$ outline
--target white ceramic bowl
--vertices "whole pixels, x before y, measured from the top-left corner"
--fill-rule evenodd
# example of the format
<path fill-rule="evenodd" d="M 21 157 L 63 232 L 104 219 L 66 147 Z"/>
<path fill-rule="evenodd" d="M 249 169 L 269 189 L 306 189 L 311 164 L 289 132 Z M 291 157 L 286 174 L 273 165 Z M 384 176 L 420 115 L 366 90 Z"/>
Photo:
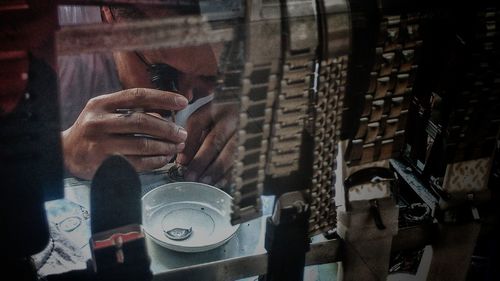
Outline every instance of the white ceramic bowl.
<path fill-rule="evenodd" d="M 222 245 L 231 239 L 238 229 L 239 225 L 231 226 L 230 219 L 232 197 L 215 187 L 205 184 L 194 182 L 176 182 L 159 186 L 146 194 L 142 197 L 143 213 L 143 226 L 146 233 L 153 241 L 164 247 L 175 251 L 186 252 L 198 252 L 210 250 Z M 186 240 L 173 240 L 167 237 L 165 232 L 175 228 L 192 229 L 192 233 Z"/>

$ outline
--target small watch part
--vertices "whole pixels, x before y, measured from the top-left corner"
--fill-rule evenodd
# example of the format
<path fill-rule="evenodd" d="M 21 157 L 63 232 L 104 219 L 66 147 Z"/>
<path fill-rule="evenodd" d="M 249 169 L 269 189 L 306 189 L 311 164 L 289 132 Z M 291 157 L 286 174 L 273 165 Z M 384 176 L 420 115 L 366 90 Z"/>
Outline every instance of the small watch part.
<path fill-rule="evenodd" d="M 167 172 L 169 177 L 174 181 L 185 181 L 184 175 L 186 168 L 186 167 L 181 165 L 175 164 L 169 168 L 168 172 Z"/>
<path fill-rule="evenodd" d="M 192 227 L 188 228 L 190 229 L 180 228 L 174 228 L 167 231 L 163 231 L 167 238 L 168 238 L 172 240 L 180 241 L 185 240 L 191 236 L 192 234 Z"/>

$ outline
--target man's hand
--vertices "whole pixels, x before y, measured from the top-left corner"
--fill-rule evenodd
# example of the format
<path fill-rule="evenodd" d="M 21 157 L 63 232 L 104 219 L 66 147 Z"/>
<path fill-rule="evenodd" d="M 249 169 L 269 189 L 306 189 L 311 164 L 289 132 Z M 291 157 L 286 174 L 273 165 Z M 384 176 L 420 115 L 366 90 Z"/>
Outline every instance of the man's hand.
<path fill-rule="evenodd" d="M 186 107 L 188 103 L 186 98 L 178 94 L 151 89 L 135 88 L 96 97 L 89 101 L 72 127 L 63 132 L 62 139 L 65 163 L 66 168 L 75 176 L 85 179 L 91 179 L 101 162 L 111 154 L 121 154 L 129 160 L 138 172 L 150 170 L 164 166 L 177 153 L 184 149 L 187 136 L 186 130 L 165 119 L 154 116 L 147 112 L 180 110 Z M 130 113 L 120 113 L 119 109 L 131 109 Z M 133 109 L 141 109 L 141 112 L 134 112 Z"/>
<path fill-rule="evenodd" d="M 188 137 L 186 141 L 186 147 L 183 152 L 177 155 L 176 162 L 179 164 L 187 167 L 187 172 L 184 178 L 189 181 L 201 181 L 208 184 L 216 184 L 225 185 L 220 182 L 228 179 L 234 161 L 234 157 L 237 147 L 236 136 L 235 132 L 237 128 L 238 120 L 238 107 L 233 105 L 215 105 L 211 102 L 198 109 L 198 110 L 191 115 L 187 121 L 186 128 L 188 132 Z"/>

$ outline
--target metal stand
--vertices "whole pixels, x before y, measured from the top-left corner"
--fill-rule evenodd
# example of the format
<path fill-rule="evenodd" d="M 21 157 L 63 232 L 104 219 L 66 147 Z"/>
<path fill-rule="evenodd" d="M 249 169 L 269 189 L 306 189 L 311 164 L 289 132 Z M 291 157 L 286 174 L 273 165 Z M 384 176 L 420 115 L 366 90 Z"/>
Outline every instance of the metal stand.
<path fill-rule="evenodd" d="M 310 211 L 306 202 L 301 192 L 296 191 L 286 193 L 280 196 L 276 202 L 274 211 L 272 217 L 267 218 L 266 236 L 265 247 L 268 252 L 268 272 L 259 280 L 271 281 L 284 280 L 288 281 L 303 280 L 306 252 L 309 252 L 310 242 L 308 236 L 308 219 L 310 215 Z"/>
<path fill-rule="evenodd" d="M 377 201 L 381 219 L 384 223 L 385 228 L 381 229 L 376 223 L 370 210 L 372 207 L 369 201 L 361 201 L 351 202 L 351 211 L 347 212 L 340 211 L 338 214 L 339 219 L 337 229 L 344 242 L 343 257 L 341 265 L 339 268 L 338 280 L 385 280 L 387 277 L 393 236 L 397 234 L 398 228 L 397 224 L 398 210 L 392 198 L 386 198 Z"/>
<path fill-rule="evenodd" d="M 481 224 L 477 222 L 472 222 L 458 225 L 440 225 L 438 238 L 433 245 L 433 256 L 432 261 L 428 275 L 428 280 L 466 280 L 466 278 L 470 264 L 471 258 L 476 244 L 476 240 L 479 234 Z"/>

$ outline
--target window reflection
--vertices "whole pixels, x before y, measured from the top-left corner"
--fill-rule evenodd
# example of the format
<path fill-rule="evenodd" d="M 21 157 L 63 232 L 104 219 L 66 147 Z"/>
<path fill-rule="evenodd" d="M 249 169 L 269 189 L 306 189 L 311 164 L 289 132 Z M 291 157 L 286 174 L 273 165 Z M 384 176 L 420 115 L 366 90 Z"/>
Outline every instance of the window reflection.
<path fill-rule="evenodd" d="M 114 154 L 124 155 L 138 172 L 145 173 L 163 171 L 173 180 L 197 181 L 226 188 L 230 182 L 231 169 L 236 149 L 236 130 L 238 122 L 238 105 L 214 104 L 213 99 L 218 72 L 218 60 L 220 46 L 205 44 L 204 45 L 164 49 L 154 49 L 85 54 L 59 57 L 59 71 L 63 129 L 63 145 L 66 169 L 71 176 L 87 180 L 91 179 L 100 163 L 108 156 Z M 61 25 L 127 22 L 142 20 L 170 18 L 189 14 L 198 15 L 198 9 L 178 10 L 155 6 L 130 6 L 117 7 L 92 7 L 62 6 L 58 11 Z"/>

